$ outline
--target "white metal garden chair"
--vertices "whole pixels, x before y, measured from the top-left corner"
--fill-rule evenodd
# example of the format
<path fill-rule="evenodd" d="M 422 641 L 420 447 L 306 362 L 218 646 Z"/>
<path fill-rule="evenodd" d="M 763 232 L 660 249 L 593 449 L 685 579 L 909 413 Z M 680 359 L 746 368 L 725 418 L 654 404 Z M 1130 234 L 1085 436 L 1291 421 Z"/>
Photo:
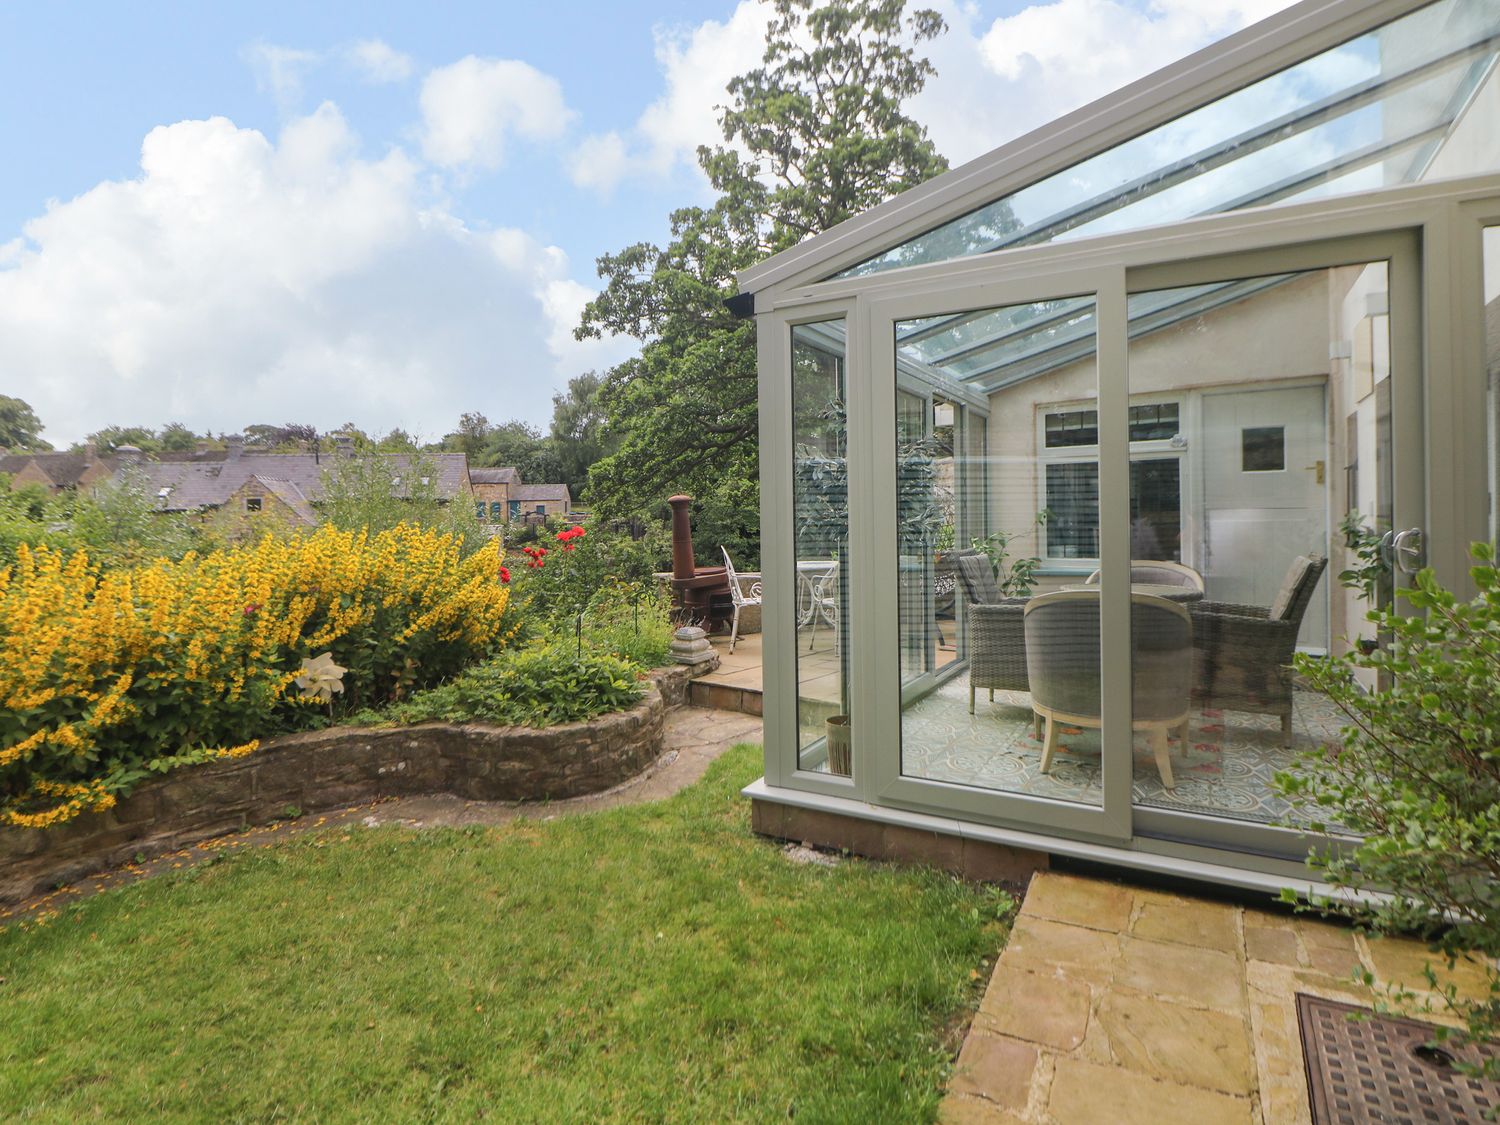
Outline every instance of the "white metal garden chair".
<path fill-rule="evenodd" d="M 835 561 L 828 570 L 811 581 L 809 652 L 813 651 L 819 619 L 821 619 L 833 629 L 835 649 L 838 643 L 838 602 L 837 598 L 838 580 L 838 565 Z"/>
<path fill-rule="evenodd" d="M 733 653 L 736 644 L 741 611 L 747 607 L 758 607 L 762 605 L 763 591 L 760 573 L 738 574 L 726 549 L 721 544 L 721 552 L 725 560 L 727 577 L 733 603 L 733 615 L 729 653 Z"/>

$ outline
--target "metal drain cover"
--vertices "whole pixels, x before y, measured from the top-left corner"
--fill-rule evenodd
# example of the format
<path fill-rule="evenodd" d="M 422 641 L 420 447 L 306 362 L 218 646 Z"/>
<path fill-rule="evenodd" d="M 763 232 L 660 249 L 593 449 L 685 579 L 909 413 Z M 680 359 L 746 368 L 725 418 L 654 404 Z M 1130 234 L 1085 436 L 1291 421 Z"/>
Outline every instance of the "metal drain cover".
<path fill-rule="evenodd" d="M 1298 993 L 1296 1001 L 1314 1125 L 1441 1125 L 1485 1121 L 1484 1112 L 1500 1104 L 1500 1083 L 1478 1080 L 1459 1073 L 1452 1064 L 1456 1060 L 1478 1063 L 1496 1051 L 1446 1042 L 1440 1051 L 1429 1047 L 1437 1027 L 1420 1021 L 1372 1015 L 1369 1009 Z M 1350 1020 L 1353 1013 L 1366 1013 L 1366 1019 Z"/>

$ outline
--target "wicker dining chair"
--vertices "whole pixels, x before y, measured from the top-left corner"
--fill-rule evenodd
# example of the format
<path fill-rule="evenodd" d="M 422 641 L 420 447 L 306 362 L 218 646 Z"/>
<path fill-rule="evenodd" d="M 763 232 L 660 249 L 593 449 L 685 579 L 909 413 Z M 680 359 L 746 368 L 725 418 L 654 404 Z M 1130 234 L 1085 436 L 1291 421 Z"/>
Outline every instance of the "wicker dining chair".
<path fill-rule="evenodd" d="M 1202 575 L 1192 568 L 1178 562 L 1162 560 L 1131 560 L 1131 582 L 1169 586 L 1180 586 L 1195 590 L 1200 594 L 1205 593 L 1205 584 Z M 1095 585 L 1100 583 L 1101 571 L 1095 570 L 1085 580 L 1086 584 Z"/>
<path fill-rule="evenodd" d="M 1029 600 L 1023 613 L 1033 712 L 1045 722 L 1041 771 L 1049 773 L 1062 726 L 1101 727 L 1100 593 L 1091 589 L 1049 593 Z M 1193 673 L 1192 626 L 1187 608 L 1165 598 L 1146 594 L 1133 594 L 1131 619 L 1132 729 L 1146 732 L 1165 789 L 1175 788 L 1170 759 L 1169 732 L 1186 747 Z"/>
<path fill-rule="evenodd" d="M 990 560 L 983 552 L 954 552 L 953 563 L 967 602 L 965 610 L 967 624 L 969 671 L 969 711 L 974 713 L 976 689 L 988 689 L 992 701 L 995 690 L 1028 691 L 1029 687 L 1023 614 L 1027 598 L 1003 598 L 998 587 Z"/>
<path fill-rule="evenodd" d="M 1298 556 L 1292 563 L 1271 606 L 1203 601 L 1190 606 L 1195 631 L 1195 697 L 1203 706 L 1224 710 L 1279 715 L 1283 747 L 1292 744 L 1293 678 L 1291 666 L 1302 621 L 1328 561 L 1322 555 Z"/>

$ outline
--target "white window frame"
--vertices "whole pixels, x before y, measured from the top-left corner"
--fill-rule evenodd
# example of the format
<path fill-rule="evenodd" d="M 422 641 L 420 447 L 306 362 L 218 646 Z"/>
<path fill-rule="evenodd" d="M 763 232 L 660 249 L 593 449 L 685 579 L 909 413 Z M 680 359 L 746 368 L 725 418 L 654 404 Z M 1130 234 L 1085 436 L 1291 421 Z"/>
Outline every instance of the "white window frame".
<path fill-rule="evenodd" d="M 1098 410 L 1098 399 L 1094 398 L 1039 403 L 1035 407 L 1034 424 L 1038 471 L 1036 475 L 1037 511 L 1047 509 L 1047 466 L 1053 464 L 1099 463 L 1099 444 L 1047 448 L 1045 427 L 1047 415 L 1076 410 Z M 1130 461 L 1175 458 L 1179 464 L 1179 516 L 1181 528 L 1181 562 L 1191 566 L 1197 550 L 1187 518 L 1194 490 L 1190 477 L 1192 469 L 1188 456 L 1196 444 L 1190 436 L 1185 446 L 1173 444 L 1173 439 L 1157 439 L 1129 442 Z M 1189 432 L 1189 419 L 1196 416 L 1195 391 L 1168 392 L 1154 391 L 1130 396 L 1128 406 L 1176 404 L 1178 408 L 1179 436 Z M 1098 556 L 1055 556 L 1047 553 L 1048 537 L 1045 527 L 1039 534 L 1039 557 L 1046 573 L 1062 574 L 1099 569 Z"/>

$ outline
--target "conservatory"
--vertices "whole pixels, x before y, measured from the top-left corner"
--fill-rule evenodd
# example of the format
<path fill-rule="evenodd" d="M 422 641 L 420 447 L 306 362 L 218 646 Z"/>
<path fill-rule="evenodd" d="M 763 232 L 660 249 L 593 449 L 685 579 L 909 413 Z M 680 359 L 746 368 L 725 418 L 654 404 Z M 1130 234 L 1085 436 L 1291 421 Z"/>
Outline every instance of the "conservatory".
<path fill-rule="evenodd" d="M 1291 671 L 1295 653 L 1326 657 L 1373 641 L 1363 614 L 1424 565 L 1465 590 L 1468 543 L 1495 537 L 1500 297 L 1500 0 L 1309 0 L 745 271 L 736 307 L 758 323 L 763 504 L 765 777 L 747 789 L 758 811 L 794 809 L 846 827 L 852 849 L 873 824 L 1259 888 L 1299 874 L 1308 841 L 1274 781 L 1305 749 L 1337 742 L 1344 717 Z"/>

